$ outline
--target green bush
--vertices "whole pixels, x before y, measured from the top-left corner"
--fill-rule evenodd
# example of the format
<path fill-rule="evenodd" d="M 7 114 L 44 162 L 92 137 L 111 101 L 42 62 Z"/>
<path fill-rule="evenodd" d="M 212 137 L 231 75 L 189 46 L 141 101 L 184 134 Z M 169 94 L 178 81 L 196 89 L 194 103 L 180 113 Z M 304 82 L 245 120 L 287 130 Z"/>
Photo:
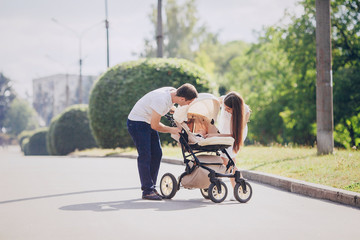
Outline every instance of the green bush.
<path fill-rule="evenodd" d="M 25 139 L 29 139 L 35 132 L 34 130 L 27 130 L 23 131 L 19 134 L 17 138 L 18 138 L 19 146 L 20 144 L 21 151 L 25 152 L 24 149 Z"/>
<path fill-rule="evenodd" d="M 55 137 L 50 137 L 55 135 L 53 135 L 53 134 L 57 120 L 59 119 L 61 115 L 60 114 L 52 118 L 47 135 L 46 136 L 46 144 L 47 150 L 50 155 L 59 155 L 56 150 L 54 142 Z"/>
<path fill-rule="evenodd" d="M 52 123 L 50 126 L 49 133 L 47 139 L 47 144 L 50 154 L 65 155 L 72 152 L 77 149 L 80 150 L 96 147 L 95 141 L 91 133 L 87 111 L 89 107 L 86 105 L 73 105 L 67 109 L 61 114 L 53 119 Z"/>
<path fill-rule="evenodd" d="M 106 72 L 95 82 L 90 96 L 89 105 L 89 109 L 90 125 L 94 136 L 98 145 L 104 148 L 108 148 L 125 147 L 133 145 L 131 138 L 127 131 L 126 123 L 128 115 L 137 100 L 150 91 L 165 86 L 172 86 L 176 88 L 185 83 L 191 83 L 197 88 L 198 92 L 207 92 L 209 89 L 209 82 L 208 77 L 204 70 L 196 65 L 186 60 L 180 59 L 164 59 L 159 58 L 155 59 L 144 59 L 123 63 L 113 67 Z"/>
<path fill-rule="evenodd" d="M 25 152 L 24 150 L 25 155 L 48 155 L 48 153 L 46 147 L 46 138 L 47 128 L 45 129 L 41 129 L 34 131 L 34 134 L 32 135 L 31 136 L 26 144 L 25 144 L 24 148 Z"/>
<path fill-rule="evenodd" d="M 22 142 L 21 148 L 25 156 L 26 155 L 30 155 L 29 152 L 29 141 L 30 137 L 26 138 L 24 138 L 24 140 Z"/>

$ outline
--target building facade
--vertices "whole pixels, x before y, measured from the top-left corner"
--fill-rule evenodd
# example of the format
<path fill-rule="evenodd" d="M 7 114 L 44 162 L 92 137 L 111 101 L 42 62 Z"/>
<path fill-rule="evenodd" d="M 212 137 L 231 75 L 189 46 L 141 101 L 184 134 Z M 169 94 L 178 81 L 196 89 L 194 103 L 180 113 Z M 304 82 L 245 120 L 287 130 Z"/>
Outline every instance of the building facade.
<path fill-rule="evenodd" d="M 47 127 L 50 123 L 52 118 L 56 116 L 62 112 L 66 108 L 71 105 L 83 103 L 88 105 L 91 88 L 97 76 L 82 76 L 81 87 L 81 93 L 80 90 L 80 80 L 79 75 L 65 74 L 58 74 L 56 75 L 51 75 L 51 76 L 33 79 L 33 105 L 38 114 L 43 121 Z"/>

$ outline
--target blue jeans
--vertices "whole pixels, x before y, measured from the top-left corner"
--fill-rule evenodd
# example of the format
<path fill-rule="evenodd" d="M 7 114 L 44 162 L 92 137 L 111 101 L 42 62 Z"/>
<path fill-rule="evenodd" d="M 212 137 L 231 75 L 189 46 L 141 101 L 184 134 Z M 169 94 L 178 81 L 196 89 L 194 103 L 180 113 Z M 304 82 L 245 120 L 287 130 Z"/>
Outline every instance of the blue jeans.
<path fill-rule="evenodd" d="M 141 188 L 144 195 L 151 193 L 155 188 L 156 183 L 161 160 L 162 156 L 162 152 L 159 135 L 157 131 L 153 130 L 149 124 L 145 122 L 139 121 L 133 121 L 128 119 L 127 122 L 128 131 L 132 138 L 136 147 L 138 152 L 138 156 L 137 160 L 138 168 L 141 184 Z"/>

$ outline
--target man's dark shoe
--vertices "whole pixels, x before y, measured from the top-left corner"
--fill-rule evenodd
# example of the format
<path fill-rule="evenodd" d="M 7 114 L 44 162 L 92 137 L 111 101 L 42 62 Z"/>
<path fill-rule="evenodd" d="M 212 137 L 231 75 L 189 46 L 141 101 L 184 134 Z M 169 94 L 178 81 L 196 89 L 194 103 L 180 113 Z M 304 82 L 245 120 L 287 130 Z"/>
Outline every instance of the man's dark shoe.
<path fill-rule="evenodd" d="M 149 200 L 162 200 L 162 197 L 158 196 L 155 192 L 150 192 L 152 193 L 144 195 L 143 194 L 142 199 Z"/>
<path fill-rule="evenodd" d="M 158 192 L 155 188 L 154 190 L 154 193 L 163 199 L 164 199 L 164 196 L 159 193 Z"/>

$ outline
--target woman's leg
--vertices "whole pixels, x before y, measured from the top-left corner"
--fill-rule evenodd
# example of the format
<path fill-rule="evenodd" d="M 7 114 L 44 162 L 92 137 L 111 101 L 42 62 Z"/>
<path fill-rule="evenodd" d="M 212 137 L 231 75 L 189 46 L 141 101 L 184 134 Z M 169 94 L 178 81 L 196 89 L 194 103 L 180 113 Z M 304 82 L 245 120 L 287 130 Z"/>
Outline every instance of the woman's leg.
<path fill-rule="evenodd" d="M 237 159 L 233 158 L 234 166 L 230 167 L 229 171 L 233 173 L 237 170 L 238 170 L 236 166 L 236 160 Z M 221 157 L 223 161 L 223 163 L 226 167 L 229 161 L 229 159 L 227 158 Z M 231 182 L 233 188 L 235 187 L 236 181 L 235 183 L 235 178 L 230 178 L 230 182 Z"/>

